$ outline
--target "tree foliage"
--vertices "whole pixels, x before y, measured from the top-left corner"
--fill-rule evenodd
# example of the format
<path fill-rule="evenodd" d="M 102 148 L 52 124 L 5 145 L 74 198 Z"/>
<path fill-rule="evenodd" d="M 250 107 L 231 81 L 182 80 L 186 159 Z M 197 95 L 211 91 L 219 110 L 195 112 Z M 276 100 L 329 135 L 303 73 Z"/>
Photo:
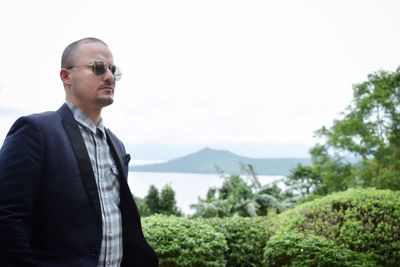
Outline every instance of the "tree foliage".
<path fill-rule="evenodd" d="M 148 193 L 145 198 L 144 200 L 149 212 L 149 215 L 157 213 L 159 213 L 161 209 L 160 204 L 160 198 L 158 189 L 153 185 L 152 184 L 149 188 Z"/>
<path fill-rule="evenodd" d="M 334 120 L 332 127 L 323 127 L 317 131 L 316 135 L 324 140 L 324 144 L 318 144 L 310 151 L 313 163 L 310 167 L 300 165 L 293 169 L 289 179 L 291 186 L 297 186 L 301 193 L 306 194 L 311 191 L 322 194 L 344 190 L 350 187 L 367 187 L 372 186 L 377 188 L 400 189 L 400 68 L 393 72 L 379 71 L 369 75 L 367 81 L 353 86 L 353 101 L 342 114 L 342 118 Z M 354 158 L 353 162 L 349 162 L 348 158 Z"/>
<path fill-rule="evenodd" d="M 182 214 L 176 205 L 175 192 L 170 185 L 166 185 L 162 188 L 161 193 L 158 190 L 153 184 L 149 188 L 148 193 L 144 199 L 144 200 L 138 202 L 139 210 L 142 216 L 147 216 L 155 214 L 161 214 L 181 216 Z"/>
<path fill-rule="evenodd" d="M 191 208 L 196 210 L 193 216 L 206 218 L 217 217 L 227 217 L 237 215 L 246 217 L 261 216 L 267 215 L 269 210 L 273 209 L 279 212 L 284 209 L 287 204 L 282 198 L 282 192 L 277 186 L 273 185 L 262 186 L 257 177 L 251 165 L 242 165 L 242 170 L 246 173 L 246 177 L 236 174 L 226 176 L 221 171 L 220 176 L 224 180 L 221 188 L 211 188 L 209 189 L 205 199 L 200 198 L 197 204 L 191 205 Z"/>
<path fill-rule="evenodd" d="M 356 185 L 354 178 L 355 167 L 343 157 L 338 155 L 331 155 L 328 153 L 327 146 L 321 145 L 315 145 L 310 151 L 312 162 L 312 166 L 306 166 L 299 164 L 293 169 L 288 177 L 287 184 L 294 193 L 302 197 L 310 195 L 312 193 L 321 195 L 325 195 L 329 193 L 345 190 Z"/>
<path fill-rule="evenodd" d="M 180 216 L 181 214 L 180 210 L 178 209 L 176 205 L 175 192 L 170 185 L 167 184 L 162 188 L 160 196 L 160 212 L 161 214 L 174 215 Z"/>

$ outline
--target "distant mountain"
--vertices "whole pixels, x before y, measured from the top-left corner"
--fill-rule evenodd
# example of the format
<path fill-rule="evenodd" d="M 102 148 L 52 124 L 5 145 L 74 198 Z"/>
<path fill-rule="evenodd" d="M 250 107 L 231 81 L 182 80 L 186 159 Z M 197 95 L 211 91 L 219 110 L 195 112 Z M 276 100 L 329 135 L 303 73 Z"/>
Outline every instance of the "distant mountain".
<path fill-rule="evenodd" d="M 309 157 L 309 152 L 311 145 L 290 143 L 282 144 L 254 143 L 211 143 L 207 146 L 216 149 L 227 150 L 239 155 L 254 158 L 285 158 L 289 157 L 302 158 Z M 131 154 L 135 159 L 146 160 L 164 160 L 174 159 L 200 150 L 204 148 L 204 145 L 200 144 L 165 144 L 155 143 L 133 144 L 128 143 L 124 144 L 127 152 Z M 2 112 L 0 108 L 0 115 Z"/>
<path fill-rule="evenodd" d="M 311 163 L 310 158 L 253 158 L 240 156 L 225 150 L 218 150 L 206 148 L 197 152 L 162 163 L 134 166 L 130 167 L 130 171 L 145 172 L 175 172 L 198 173 L 217 173 L 216 166 L 221 169 L 226 173 L 240 173 L 240 163 L 245 164 L 252 164 L 257 175 L 288 175 L 291 169 L 300 163 L 304 165 L 310 165 Z"/>

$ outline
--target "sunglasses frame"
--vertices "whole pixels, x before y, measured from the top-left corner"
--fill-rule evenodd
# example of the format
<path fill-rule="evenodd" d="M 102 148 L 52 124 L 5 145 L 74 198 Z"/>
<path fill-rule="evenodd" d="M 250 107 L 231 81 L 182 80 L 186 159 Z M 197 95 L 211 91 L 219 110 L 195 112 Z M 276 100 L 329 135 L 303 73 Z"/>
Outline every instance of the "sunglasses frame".
<path fill-rule="evenodd" d="M 90 63 L 86 65 L 81 65 L 84 66 L 89 67 L 96 76 L 100 76 L 105 74 L 107 70 L 107 68 L 110 70 L 113 75 L 115 80 L 118 81 L 121 79 L 122 73 L 119 67 L 118 67 L 113 64 L 108 64 L 102 61 L 95 61 L 92 63 Z M 81 66 L 71 66 L 66 69 L 70 69 L 79 67 Z"/>

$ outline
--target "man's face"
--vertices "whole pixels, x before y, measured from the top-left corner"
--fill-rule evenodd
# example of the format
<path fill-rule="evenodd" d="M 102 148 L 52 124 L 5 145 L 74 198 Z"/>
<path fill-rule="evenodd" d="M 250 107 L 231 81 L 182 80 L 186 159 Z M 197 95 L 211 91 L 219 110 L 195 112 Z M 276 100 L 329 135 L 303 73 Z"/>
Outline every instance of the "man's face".
<path fill-rule="evenodd" d="M 98 110 L 113 103 L 114 99 L 115 80 L 111 71 L 107 67 L 107 71 L 101 75 L 95 75 L 89 65 L 96 61 L 101 61 L 107 64 L 113 64 L 113 57 L 109 49 L 101 43 L 88 43 L 86 44 L 81 44 L 73 59 L 73 68 L 69 69 L 70 75 L 70 86 L 66 92 L 68 101 L 69 100 L 86 112 Z"/>

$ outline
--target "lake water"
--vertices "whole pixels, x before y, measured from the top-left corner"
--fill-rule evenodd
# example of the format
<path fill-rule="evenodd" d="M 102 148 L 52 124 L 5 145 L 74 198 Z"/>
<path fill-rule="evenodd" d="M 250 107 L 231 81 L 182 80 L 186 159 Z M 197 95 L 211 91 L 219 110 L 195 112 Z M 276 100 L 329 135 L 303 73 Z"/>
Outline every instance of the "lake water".
<path fill-rule="evenodd" d="M 198 203 L 198 197 L 204 198 L 207 192 L 210 187 L 219 187 L 222 185 L 223 179 L 216 174 L 205 174 L 183 173 L 144 172 L 130 172 L 129 174 L 128 183 L 131 190 L 134 195 L 141 198 L 145 197 L 147 195 L 149 187 L 153 185 L 160 191 L 167 183 L 171 186 L 175 192 L 175 196 L 177 203 L 177 205 L 182 211 L 186 215 L 194 213 L 194 210 L 190 209 L 190 205 L 193 204 Z M 285 176 L 265 176 L 261 175 L 257 177 L 263 185 L 282 179 Z"/>

